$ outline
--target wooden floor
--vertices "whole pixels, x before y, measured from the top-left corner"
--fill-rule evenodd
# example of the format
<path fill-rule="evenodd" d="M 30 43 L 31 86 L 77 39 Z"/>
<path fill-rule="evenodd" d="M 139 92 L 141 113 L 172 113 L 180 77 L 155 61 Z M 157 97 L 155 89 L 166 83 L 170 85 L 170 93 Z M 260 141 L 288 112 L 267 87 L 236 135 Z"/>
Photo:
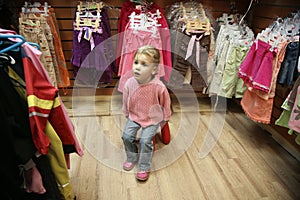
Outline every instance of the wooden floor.
<path fill-rule="evenodd" d="M 203 97 L 198 98 L 199 104 L 195 108 L 194 101 L 173 99 L 173 114 L 170 121 L 172 139 L 170 145 L 164 145 L 158 140 L 156 145 L 157 149 L 154 154 L 153 161 L 154 168 L 147 182 L 137 182 L 133 172 L 124 172 L 121 167 L 124 158 L 124 152 L 121 137 L 125 120 L 121 112 L 120 96 L 114 95 L 112 96 L 101 96 L 86 98 L 64 98 L 65 105 L 75 126 L 77 134 L 85 154 L 81 157 L 75 154 L 71 154 L 71 164 L 70 175 L 73 188 L 78 200 L 141 200 L 163 199 L 168 200 L 217 200 L 254 199 L 295 200 L 300 199 L 300 162 L 293 157 L 274 140 L 269 133 L 263 130 L 256 124 L 247 118 L 239 106 L 233 102 L 228 102 L 228 110 L 225 115 L 215 119 L 210 108 L 210 99 Z M 222 128 L 216 144 L 209 154 L 201 157 L 203 151 L 202 144 L 205 140 L 205 134 L 215 132 L 217 138 L 220 127 Z"/>

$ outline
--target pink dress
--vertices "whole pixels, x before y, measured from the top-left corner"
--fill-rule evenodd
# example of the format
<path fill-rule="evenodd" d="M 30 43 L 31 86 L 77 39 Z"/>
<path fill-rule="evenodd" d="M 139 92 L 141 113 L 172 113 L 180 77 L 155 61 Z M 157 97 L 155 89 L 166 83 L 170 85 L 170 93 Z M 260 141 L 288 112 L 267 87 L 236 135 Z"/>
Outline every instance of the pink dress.
<path fill-rule="evenodd" d="M 166 19 L 160 6 L 153 2 L 150 7 L 145 10 L 141 7 L 134 3 L 129 1 L 125 1 L 122 6 L 118 27 L 118 32 L 117 55 L 116 62 L 118 66 L 118 76 L 120 76 L 120 81 L 118 87 L 118 91 L 122 92 L 125 83 L 128 78 L 132 76 L 131 71 L 133 59 L 134 52 L 140 47 L 146 45 L 151 45 L 159 49 L 161 53 L 161 62 L 160 71 L 157 77 L 162 77 L 164 81 L 168 82 L 172 69 L 171 43 L 170 42 L 170 32 L 168 24 Z M 146 32 L 140 29 L 141 22 L 140 19 L 145 20 L 153 26 L 145 26 L 149 29 Z M 147 21 L 140 16 L 146 14 Z M 130 23 L 134 22 L 134 25 L 130 24 Z M 152 29 L 155 32 L 151 32 Z M 132 20 L 133 16 L 135 18 Z"/>
<path fill-rule="evenodd" d="M 119 74 L 120 78 L 118 88 L 118 89 L 121 93 L 123 90 L 124 85 L 128 78 L 132 77 L 132 68 L 135 51 L 139 48 L 145 45 L 150 45 L 160 50 L 161 57 L 162 59 L 162 45 L 160 36 L 158 33 L 154 36 L 151 32 L 141 31 L 140 30 L 137 32 L 131 29 L 127 29 L 124 33 L 124 43 L 127 45 L 123 45 L 122 52 L 122 56 L 120 60 Z M 161 58 L 158 75 L 159 77 L 163 77 L 165 75 L 165 71 L 163 65 L 163 61 Z"/>

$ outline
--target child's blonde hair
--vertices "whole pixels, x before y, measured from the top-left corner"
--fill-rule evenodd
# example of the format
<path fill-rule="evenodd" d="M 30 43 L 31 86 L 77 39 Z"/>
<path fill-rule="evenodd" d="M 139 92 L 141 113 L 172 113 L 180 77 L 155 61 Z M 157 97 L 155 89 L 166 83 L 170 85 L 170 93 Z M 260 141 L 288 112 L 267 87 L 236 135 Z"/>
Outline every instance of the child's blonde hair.
<path fill-rule="evenodd" d="M 135 59 L 137 55 L 143 54 L 148 56 L 152 58 L 153 62 L 153 64 L 158 65 L 159 65 L 160 61 L 160 53 L 158 49 L 152 46 L 148 45 L 140 47 L 135 53 L 134 56 Z"/>

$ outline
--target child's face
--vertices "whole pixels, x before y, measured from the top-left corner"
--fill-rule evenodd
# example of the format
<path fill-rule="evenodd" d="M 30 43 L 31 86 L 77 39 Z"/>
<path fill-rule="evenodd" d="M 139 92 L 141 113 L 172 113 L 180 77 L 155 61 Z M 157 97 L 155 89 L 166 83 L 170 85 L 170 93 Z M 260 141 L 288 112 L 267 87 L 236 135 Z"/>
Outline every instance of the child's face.
<path fill-rule="evenodd" d="M 142 54 L 137 54 L 139 55 L 136 55 L 134 60 L 132 69 L 133 71 L 133 75 L 138 82 L 138 83 L 142 84 L 150 82 L 155 75 L 157 71 L 157 65 L 156 65 L 152 62 L 152 58 L 146 55 Z"/>

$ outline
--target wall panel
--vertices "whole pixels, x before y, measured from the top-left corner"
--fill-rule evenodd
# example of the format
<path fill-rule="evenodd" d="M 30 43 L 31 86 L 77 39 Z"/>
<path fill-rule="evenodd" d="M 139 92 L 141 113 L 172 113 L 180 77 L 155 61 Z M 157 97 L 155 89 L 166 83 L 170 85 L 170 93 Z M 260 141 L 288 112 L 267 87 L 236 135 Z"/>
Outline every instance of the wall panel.
<path fill-rule="evenodd" d="M 252 22 L 252 27 L 255 31 L 255 33 L 261 32 L 261 31 L 273 22 L 279 17 L 283 18 L 287 16 L 292 12 L 297 10 L 300 9 L 300 1 L 298 0 L 274 0 L 276 1 L 270 0 L 259 0 L 257 4 L 254 4 L 252 11 L 253 15 Z"/>
<path fill-rule="evenodd" d="M 249 25 L 253 30 L 255 34 L 260 32 L 274 22 L 279 17 L 286 17 L 292 12 L 300 8 L 300 0 L 258 0 L 257 3 L 254 3 L 251 8 L 245 19 L 248 21 Z M 48 3 L 54 8 L 59 26 L 63 49 L 69 72 L 71 83 L 74 84 L 73 68 L 70 62 L 72 51 L 73 29 L 72 25 L 76 7 L 79 1 L 77 0 L 49 0 Z M 291 136 L 287 134 L 287 129 L 285 128 L 274 125 L 275 120 L 277 119 L 282 111 L 281 106 L 282 103 L 288 94 L 290 88 L 284 88 L 278 85 L 276 93 L 276 97 L 274 100 L 274 107 L 273 111 L 272 124 L 263 127 L 276 136 L 277 140 L 283 140 L 283 143 L 288 142 L 292 147 L 292 152 L 300 152 L 300 146 L 294 142 L 294 135 Z M 218 18 L 224 13 L 230 12 L 230 0 L 202 0 L 204 7 L 211 13 L 214 18 Z M 108 11 L 111 27 L 111 34 L 114 35 L 118 33 L 117 25 L 119 19 L 121 6 L 124 1 L 114 0 L 104 1 L 110 7 Z M 238 12 L 242 14 L 245 13 L 252 0 L 239 0 L 235 1 Z M 115 77 L 113 84 L 105 88 L 100 88 L 96 90 L 96 95 L 111 94 L 115 85 L 119 77 Z M 181 1 L 175 0 L 157 0 L 156 3 L 164 9 L 166 9 L 172 4 Z M 19 10 L 25 1 L 17 0 L 17 5 Z M 68 91 L 67 95 L 72 95 L 72 84 L 71 87 L 67 89 Z M 89 94 L 82 90 L 81 95 Z M 64 95 L 61 90 L 61 95 Z M 39 1 L 42 3 L 45 1 Z"/>
<path fill-rule="evenodd" d="M 55 12 L 60 32 L 61 39 L 63 47 L 63 50 L 67 64 L 70 76 L 71 82 L 72 83 L 74 82 L 74 78 L 72 74 L 72 65 L 70 64 L 70 60 L 72 53 L 73 27 L 73 20 L 78 2 L 80 2 L 76 0 L 48 0 L 48 4 L 55 9 Z M 225 12 L 230 12 L 230 0 L 203 0 L 202 3 L 207 11 L 209 11 L 214 18 L 218 18 Z M 111 29 L 111 34 L 114 35 L 118 33 L 118 22 L 120 15 L 120 10 L 122 5 L 124 1 L 111 0 L 109 1 L 102 1 L 109 6 L 108 13 L 110 21 Z M 249 1 L 247 0 L 243 0 L 239 1 L 236 1 L 236 6 L 240 13 L 244 13 L 246 11 Z M 164 9 L 166 9 L 172 4 L 180 1 L 173 0 L 165 1 L 161 0 L 159 1 L 153 1 L 155 2 Z M 19 8 L 23 5 L 25 1 L 19 1 L 18 2 Z M 66 94 L 71 96 L 71 91 Z M 44 1 L 40 1 L 38 2 L 44 3 Z M 71 84 L 70 90 L 72 90 L 72 86 Z M 34 2 L 33 0 L 28 2 Z M 111 87 L 115 87 L 112 84 Z"/>
<path fill-rule="evenodd" d="M 300 0 L 260 0 L 259 3 L 254 5 L 252 13 L 253 13 L 252 24 L 253 29 L 256 34 L 260 32 L 271 24 L 279 17 L 283 18 L 289 16 L 289 14 L 295 11 L 300 9 Z M 275 140 L 276 140 L 298 159 L 300 158 L 300 145 L 296 144 L 295 139 L 295 134 L 292 135 L 288 134 L 288 129 L 280 126 L 275 125 L 275 121 L 279 118 L 283 110 L 281 107 L 282 104 L 288 95 L 291 88 L 282 86 L 278 84 L 276 88 L 276 95 L 274 99 L 271 124 L 269 125 L 260 125 L 264 128 L 271 133 Z"/>

